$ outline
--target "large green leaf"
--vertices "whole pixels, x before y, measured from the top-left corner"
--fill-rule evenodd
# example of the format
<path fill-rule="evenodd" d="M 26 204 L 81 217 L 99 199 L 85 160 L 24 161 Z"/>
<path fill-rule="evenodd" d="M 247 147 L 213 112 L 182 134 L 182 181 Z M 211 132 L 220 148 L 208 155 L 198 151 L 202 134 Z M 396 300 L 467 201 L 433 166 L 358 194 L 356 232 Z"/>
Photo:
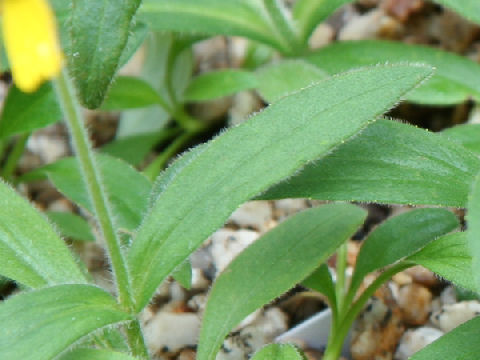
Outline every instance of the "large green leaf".
<path fill-rule="evenodd" d="M 384 41 L 351 41 L 347 42 L 339 42 L 323 48 L 317 52 L 307 57 L 305 59 L 331 74 L 342 72 L 352 68 L 394 61 L 417 62 L 429 64 L 435 67 L 436 71 L 433 77 L 420 87 L 408 94 L 407 99 L 414 102 L 440 105 L 460 103 L 471 97 L 475 99 L 480 99 L 480 83 L 475 79 L 480 78 L 480 65 L 464 57 L 451 53 L 424 46 Z"/>
<path fill-rule="evenodd" d="M 243 90 L 247 90 L 255 87 L 258 85 L 257 80 L 251 72 L 242 70 L 226 69 L 227 70 L 212 71 L 193 78 L 186 90 L 184 96 L 185 100 L 190 101 L 202 101 L 211 100 L 234 94 L 235 93 Z"/>
<path fill-rule="evenodd" d="M 306 359 L 302 353 L 294 346 L 290 344 L 270 344 L 261 349 L 255 353 L 251 360 L 304 360 Z"/>
<path fill-rule="evenodd" d="M 200 2 L 196 0 L 144 0 L 138 14 L 140 20 L 145 21 L 154 31 L 172 31 L 194 33 L 204 33 L 210 35 L 232 35 L 243 36 L 266 43 L 281 50 L 288 48 L 279 35 L 272 29 L 272 25 L 267 13 L 261 2 L 254 0 L 204 0 Z"/>
<path fill-rule="evenodd" d="M 432 360 L 437 359 L 460 360 L 470 360 L 477 359 L 480 349 L 480 342 L 476 340 L 480 337 L 480 317 L 477 317 L 461 325 L 429 345 L 412 356 L 409 360 Z"/>
<path fill-rule="evenodd" d="M 90 349 L 84 348 L 86 349 L 77 349 L 68 352 L 60 357 L 59 360 L 136 360 L 138 359 L 124 353 L 108 351 L 109 350 Z"/>
<path fill-rule="evenodd" d="M 163 191 L 142 223 L 128 256 L 128 260 L 133 277 L 132 282 L 138 311 L 144 307 L 162 280 L 192 252 L 198 247 L 205 238 L 222 225 L 231 213 L 241 204 L 282 179 L 291 175 L 310 161 L 319 158 L 366 126 L 372 119 L 394 104 L 396 100 L 431 73 L 431 69 L 421 66 L 396 65 L 369 68 L 333 77 L 282 99 L 240 125 L 225 132 L 207 144 L 201 153 L 183 167 Z"/>
<path fill-rule="evenodd" d="M 106 189 L 112 205 L 115 216 L 115 221 L 117 228 L 121 228 L 133 231 L 139 225 L 143 215 L 146 212 L 151 185 L 147 178 L 123 161 L 100 153 L 97 158 L 103 177 Z M 58 190 L 74 202 L 91 212 L 93 211 L 88 194 L 85 188 L 76 158 L 65 158 L 55 163 L 47 165 L 26 175 L 23 180 L 28 181 L 42 179 L 48 176 Z"/>
<path fill-rule="evenodd" d="M 418 252 L 412 255 L 405 260 L 407 263 L 410 262 L 424 266 L 444 278 L 465 289 L 473 291 L 478 291 L 478 287 L 475 283 L 474 274 L 472 271 L 472 257 L 469 250 L 467 236 L 465 232 L 459 232 L 443 236 L 428 244 Z"/>
<path fill-rule="evenodd" d="M 131 320 L 131 316 L 121 310 L 112 296 L 98 287 L 87 285 L 60 285 L 14 296 L 0 305 L 0 352 L 3 360 L 51 360 L 64 351 L 76 341 L 93 331 L 105 326 L 123 321 Z"/>
<path fill-rule="evenodd" d="M 62 114 L 50 83 L 46 83 L 42 87 L 32 94 L 23 93 L 18 88 L 14 86 L 9 90 L 0 119 L 0 139 L 8 137 L 15 134 L 33 131 L 56 122 L 62 119 Z"/>
<path fill-rule="evenodd" d="M 477 0 L 433 0 L 438 3 L 446 6 L 452 9 L 468 19 L 477 23 L 480 24 L 480 2 Z"/>
<path fill-rule="evenodd" d="M 85 277 L 65 244 L 42 215 L 31 205 L 6 184 L 0 181 L 0 274 L 32 288 L 37 288 L 48 285 L 77 282 L 86 283 Z"/>
<path fill-rule="evenodd" d="M 297 0 L 293 9 L 293 17 L 299 29 L 302 40 L 306 43 L 316 26 L 322 22 L 337 9 L 343 5 L 353 1 L 351 0 Z"/>
<path fill-rule="evenodd" d="M 429 209 L 423 208 L 410 211 L 399 215 L 389 219 L 375 229 L 369 236 L 362 246 L 357 258 L 355 269 L 351 283 L 352 289 L 358 289 L 366 275 L 372 272 L 393 264 L 399 260 L 413 254 L 438 237 L 447 233 L 459 226 L 459 222 L 453 213 L 444 209 Z"/>
<path fill-rule="evenodd" d="M 477 286 L 477 291 L 480 291 L 480 171 L 472 184 L 472 187 L 467 206 L 467 215 L 466 217 L 468 226 L 467 235 L 473 261 L 473 271 Z"/>
<path fill-rule="evenodd" d="M 370 125 L 356 138 L 344 144 L 322 160 L 312 163 L 296 176 L 274 187 L 259 198 L 266 199 L 293 198 L 307 197 L 324 200 L 340 200 L 374 202 L 390 204 L 421 204 L 465 207 L 470 187 L 476 174 L 480 169 L 480 160 L 461 146 L 448 140 L 443 136 L 394 121 L 382 120 Z"/>
<path fill-rule="evenodd" d="M 267 65 L 259 69 L 256 73 L 259 85 L 258 90 L 261 96 L 266 100 L 271 103 L 276 101 L 282 97 L 300 89 L 308 86 L 328 76 L 327 74 L 319 68 L 301 60 L 286 60 L 278 63 Z"/>
<path fill-rule="evenodd" d="M 225 337 L 241 320 L 254 311 L 282 294 L 303 280 L 320 264 L 328 259 L 342 243 L 352 236 L 366 218 L 366 211 L 349 204 L 330 204 L 304 211 L 292 217 L 279 225 L 256 241 L 240 254 L 217 278 L 211 291 L 204 314 L 197 355 L 197 360 L 214 360 Z"/>
<path fill-rule="evenodd" d="M 70 71 L 74 80 L 81 101 L 87 108 L 98 108 L 102 102 L 119 65 L 120 59 L 127 43 L 133 17 L 141 1 L 137 0 L 126 0 L 122 1 L 114 0 L 89 1 L 84 0 L 72 0 L 71 19 L 69 23 L 70 27 L 71 45 L 68 58 Z"/>
<path fill-rule="evenodd" d="M 446 136 L 450 139 L 463 145 L 464 147 L 477 154 L 480 155 L 480 124 L 462 124 L 443 130 L 442 134 Z"/>

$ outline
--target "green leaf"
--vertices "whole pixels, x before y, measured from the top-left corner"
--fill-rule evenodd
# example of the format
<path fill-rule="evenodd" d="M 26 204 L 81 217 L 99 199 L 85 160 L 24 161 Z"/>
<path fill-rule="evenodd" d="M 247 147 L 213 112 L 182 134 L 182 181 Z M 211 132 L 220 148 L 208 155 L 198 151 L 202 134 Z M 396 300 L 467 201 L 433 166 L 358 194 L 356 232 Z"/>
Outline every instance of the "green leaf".
<path fill-rule="evenodd" d="M 30 94 L 21 92 L 17 87 L 12 86 L 8 93 L 0 120 L 0 139 L 16 134 L 28 132 L 39 129 L 56 122 L 62 119 L 62 114 L 50 83 L 46 83 L 35 92 Z"/>
<path fill-rule="evenodd" d="M 306 60 L 331 74 L 342 72 L 357 67 L 393 61 L 418 62 L 434 66 L 436 70 L 434 76 L 427 82 L 407 95 L 407 100 L 420 103 L 438 105 L 454 104 L 462 102 L 472 97 L 476 100 L 480 100 L 480 83 L 475 79 L 480 78 L 480 65 L 464 57 L 455 54 L 424 46 L 414 45 L 408 45 L 403 43 L 383 41 L 368 41 L 339 42 L 323 48 L 317 52 L 307 57 Z"/>
<path fill-rule="evenodd" d="M 86 220 L 79 216 L 75 214 L 67 212 L 47 212 L 46 215 L 54 225 L 55 224 L 59 232 L 62 236 L 76 240 L 85 241 L 95 241 L 95 238 L 92 233 L 89 225 Z"/>
<path fill-rule="evenodd" d="M 60 357 L 59 360 L 134 360 L 138 359 L 123 353 L 118 352 L 114 352 L 106 350 L 92 349 L 75 349 L 72 351 L 70 351 Z"/>
<path fill-rule="evenodd" d="M 120 76 L 115 81 L 110 88 L 106 98 L 100 109 L 106 111 L 130 109 L 146 107 L 152 105 L 158 105 L 159 101 L 159 95 L 147 82 L 139 78 L 126 76 Z"/>
<path fill-rule="evenodd" d="M 327 260 L 343 242 L 352 236 L 365 219 L 367 214 L 364 210 L 350 204 L 331 204 L 304 211 L 283 222 L 256 241 L 235 258 L 216 280 L 210 293 L 204 315 L 197 355 L 197 360 L 214 360 L 225 337 L 240 321 L 254 311 L 287 291 L 305 278 L 320 264 Z"/>
<path fill-rule="evenodd" d="M 304 360 L 306 359 L 302 353 L 294 346 L 290 344 L 271 344 L 264 347 L 255 353 L 251 360 Z"/>
<path fill-rule="evenodd" d="M 185 289 L 189 290 L 191 288 L 192 284 L 192 268 L 191 264 L 189 260 L 187 260 L 180 264 L 178 268 L 176 268 L 172 274 L 173 278 L 182 285 Z"/>
<path fill-rule="evenodd" d="M 352 289 L 358 289 L 366 275 L 372 272 L 393 264 L 399 260 L 413 254 L 438 237 L 447 233 L 459 226 L 459 223 L 455 215 L 449 211 L 444 209 L 425 209 L 416 209 L 391 218 L 386 221 L 375 229 L 369 236 L 362 246 L 357 258 L 355 269 L 351 283 Z"/>
<path fill-rule="evenodd" d="M 430 360 L 437 359 L 460 360 L 465 360 L 476 359 L 480 350 L 480 342 L 476 340 L 480 337 L 480 317 L 477 317 L 459 326 L 450 332 L 446 334 L 423 349 L 413 355 L 409 360 Z"/>
<path fill-rule="evenodd" d="M 257 79 L 251 72 L 242 70 L 226 69 L 206 73 L 193 78 L 186 90 L 183 98 L 187 101 L 197 102 L 211 100 L 234 94 L 239 91 L 251 89 L 257 87 Z"/>
<path fill-rule="evenodd" d="M 14 296 L 0 305 L 0 351 L 3 360 L 51 360 L 64 351 L 75 342 L 91 332 L 108 325 L 132 319 L 130 315 L 122 311 L 112 296 L 98 287 L 87 285 L 60 285 Z"/>
<path fill-rule="evenodd" d="M 110 0 L 96 1 L 72 0 L 72 5 L 70 25 L 71 46 L 68 58 L 69 62 L 69 68 L 75 83 L 79 97 L 83 104 L 90 109 L 99 108 L 105 96 L 119 65 L 121 56 L 126 46 L 133 17 L 140 3 L 140 0 L 128 0 L 124 1 Z"/>
<path fill-rule="evenodd" d="M 180 130 L 176 128 L 174 129 L 166 129 L 150 134 L 144 134 L 125 137 L 115 140 L 107 144 L 100 149 L 101 152 L 120 159 L 127 162 L 135 167 L 140 164 L 154 147 L 154 146 L 167 140 L 179 134 Z"/>
<path fill-rule="evenodd" d="M 327 265 L 323 263 L 319 268 L 315 270 L 312 274 L 302 281 L 302 285 L 318 292 L 325 295 L 329 300 L 331 304 L 336 304 L 336 299 L 335 286 L 331 275 Z"/>
<path fill-rule="evenodd" d="M 8 186 L 0 181 L 0 264 L 0 274 L 32 288 L 37 288 L 49 285 L 77 282 L 85 284 L 86 280 L 67 247 L 43 216 L 24 199 Z"/>
<path fill-rule="evenodd" d="M 274 30 L 266 11 L 261 2 L 256 0 L 204 0 L 200 2 L 196 0 L 144 0 L 138 14 L 139 20 L 146 22 L 154 31 L 169 31 L 193 33 L 202 33 L 210 35 L 231 35 L 242 36 L 268 44 L 280 50 L 285 50 L 289 47 Z"/>
<path fill-rule="evenodd" d="M 238 206 L 282 179 L 290 176 L 311 160 L 319 158 L 366 126 L 371 119 L 388 109 L 398 98 L 430 74 L 430 68 L 402 65 L 370 68 L 344 74 L 327 80 L 284 98 L 240 125 L 225 132 L 204 146 L 202 151 L 180 171 L 162 192 L 141 226 L 129 252 L 128 261 L 133 276 L 132 281 L 138 311 L 145 306 L 157 287 L 173 269 L 186 259 L 190 253 L 196 249 L 207 236 L 220 227 Z"/>
<path fill-rule="evenodd" d="M 418 252 L 408 257 L 405 261 L 424 266 L 444 278 L 465 289 L 473 291 L 479 291 L 475 283 L 474 274 L 472 271 L 472 257 L 469 250 L 467 236 L 465 232 L 458 232 L 443 236 L 428 244 Z"/>
<path fill-rule="evenodd" d="M 461 144 L 466 148 L 480 156 L 480 124 L 462 124 L 444 130 L 440 133 L 446 136 L 450 139 Z"/>
<path fill-rule="evenodd" d="M 434 0 L 438 3 L 444 5 L 449 8 L 457 12 L 468 19 L 480 25 L 480 3 L 476 0 L 460 0 L 462 1 L 454 0 Z"/>
<path fill-rule="evenodd" d="M 393 204 L 440 205 L 444 206 L 465 207 L 470 187 L 475 175 L 480 169 L 480 160 L 457 144 L 450 142 L 443 136 L 394 121 L 382 120 L 370 125 L 357 137 L 344 144 L 323 159 L 311 164 L 296 176 L 274 187 L 258 198 L 266 199 L 297 198 L 307 197 L 324 200 L 360 201 Z"/>
<path fill-rule="evenodd" d="M 352 0 L 297 0 L 293 9 L 293 17 L 300 32 L 300 36 L 304 42 L 307 42 L 314 29 L 330 15 L 336 10 L 345 4 L 352 2 Z"/>
<path fill-rule="evenodd" d="M 130 61 L 133 56 L 144 42 L 147 37 L 149 31 L 148 26 L 140 22 L 132 22 L 131 27 L 130 34 L 128 38 L 127 43 L 125 47 L 119 60 L 119 69 Z"/>
<path fill-rule="evenodd" d="M 471 188 L 471 192 L 468 199 L 466 220 L 468 226 L 467 233 L 469 245 L 472 257 L 472 267 L 477 286 L 475 290 L 480 291 L 480 215 L 480 171 L 474 181 Z"/>
<path fill-rule="evenodd" d="M 326 77 L 327 74 L 315 66 L 301 60 L 288 60 L 265 66 L 259 69 L 256 73 L 259 85 L 258 90 L 261 96 L 270 103 L 272 103 L 285 96 L 293 92 L 313 84 Z"/>
<path fill-rule="evenodd" d="M 150 193 L 151 185 L 148 179 L 129 165 L 122 161 L 105 155 L 97 155 L 97 160 L 103 175 L 103 178 L 107 192 L 110 198 L 115 216 L 115 221 L 117 228 L 126 229 L 130 231 L 136 230 L 147 208 L 148 200 L 148 194 Z M 74 202 L 91 212 L 93 211 L 90 202 L 88 194 L 85 188 L 76 158 L 65 158 L 52 164 L 47 165 L 28 174 L 24 177 L 24 181 L 43 179 L 48 176 L 57 189 Z"/>

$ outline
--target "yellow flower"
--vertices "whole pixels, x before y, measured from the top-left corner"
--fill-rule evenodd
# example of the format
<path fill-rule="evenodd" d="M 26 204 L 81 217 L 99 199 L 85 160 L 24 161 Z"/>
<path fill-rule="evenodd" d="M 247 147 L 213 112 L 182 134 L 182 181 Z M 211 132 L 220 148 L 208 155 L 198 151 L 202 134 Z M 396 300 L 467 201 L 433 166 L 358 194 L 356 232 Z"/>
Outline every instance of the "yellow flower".
<path fill-rule="evenodd" d="M 62 54 L 59 45 L 54 14 L 50 8 L 47 0 L 0 0 L 0 5 L 2 16 L 2 27 L 5 46 L 15 84 L 24 92 L 33 92 L 45 81 L 58 75 L 62 65 Z"/>

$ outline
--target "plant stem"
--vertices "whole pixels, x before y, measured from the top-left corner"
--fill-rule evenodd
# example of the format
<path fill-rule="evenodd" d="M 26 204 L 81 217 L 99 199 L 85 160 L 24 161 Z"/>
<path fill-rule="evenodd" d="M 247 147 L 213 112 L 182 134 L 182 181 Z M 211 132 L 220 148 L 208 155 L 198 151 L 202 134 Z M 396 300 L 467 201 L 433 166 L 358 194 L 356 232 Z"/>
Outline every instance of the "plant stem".
<path fill-rule="evenodd" d="M 286 17 L 286 13 L 281 7 L 281 5 L 278 0 L 264 0 L 264 4 L 269 14 L 271 20 L 276 29 L 279 33 L 281 37 L 287 45 L 287 51 L 286 55 L 297 55 L 301 52 L 302 48 L 300 40 L 292 23 L 289 18 Z"/>
<path fill-rule="evenodd" d="M 164 168 L 170 158 L 180 151 L 197 133 L 195 132 L 185 132 L 174 140 L 155 160 L 151 162 L 143 172 L 144 175 L 152 181 L 157 177 Z"/>
<path fill-rule="evenodd" d="M 27 133 L 20 135 L 17 140 L 11 152 L 8 156 L 5 164 L 2 170 L 1 176 L 7 181 L 11 181 L 14 172 L 17 167 L 19 161 L 24 152 L 25 146 L 31 134 L 32 133 L 28 132 Z"/>
<path fill-rule="evenodd" d="M 343 311 L 344 302 L 345 298 L 345 286 L 346 288 L 345 280 L 346 274 L 345 274 L 347 266 L 347 253 L 348 251 L 347 244 L 346 242 L 340 246 L 337 252 L 336 265 L 336 281 L 335 288 L 336 292 L 337 308 L 338 313 L 341 314 Z"/>
<path fill-rule="evenodd" d="M 340 315 L 340 324 L 330 336 L 331 338 L 333 335 L 333 339 L 328 345 L 323 360 L 337 360 L 340 356 L 344 341 L 354 321 L 369 299 L 381 285 L 397 273 L 406 269 L 412 266 L 411 264 L 401 262 L 401 263 L 392 266 L 377 277 L 351 306 L 347 303 L 342 312 Z"/>
<path fill-rule="evenodd" d="M 97 219 L 100 231 L 105 241 L 117 287 L 118 301 L 128 311 L 133 313 L 135 306 L 130 286 L 126 261 L 121 250 L 121 242 L 114 228 L 113 218 L 109 202 L 95 157 L 90 145 L 88 134 L 83 122 L 81 108 L 76 99 L 73 87 L 65 69 L 54 82 L 54 86 L 65 117 L 66 122 L 72 139 L 72 145 L 77 155 L 77 159 L 86 188 Z M 129 344 L 139 344 L 140 331 L 133 333 L 126 331 Z M 148 353 L 145 346 L 132 346 L 131 350 L 134 355 L 142 356 Z"/>

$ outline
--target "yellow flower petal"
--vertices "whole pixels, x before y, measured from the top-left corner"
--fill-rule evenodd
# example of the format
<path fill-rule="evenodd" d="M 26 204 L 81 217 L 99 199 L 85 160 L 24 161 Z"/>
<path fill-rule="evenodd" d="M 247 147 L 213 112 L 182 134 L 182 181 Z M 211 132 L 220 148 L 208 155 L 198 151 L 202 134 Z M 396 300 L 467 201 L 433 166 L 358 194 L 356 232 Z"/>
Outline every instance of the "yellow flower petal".
<path fill-rule="evenodd" d="M 23 92 L 33 92 L 45 81 L 58 75 L 62 65 L 62 56 L 58 40 L 54 15 L 51 10 L 46 0 L 0 0 L 3 14 L 2 26 L 5 46 L 10 64 L 14 81 Z"/>

